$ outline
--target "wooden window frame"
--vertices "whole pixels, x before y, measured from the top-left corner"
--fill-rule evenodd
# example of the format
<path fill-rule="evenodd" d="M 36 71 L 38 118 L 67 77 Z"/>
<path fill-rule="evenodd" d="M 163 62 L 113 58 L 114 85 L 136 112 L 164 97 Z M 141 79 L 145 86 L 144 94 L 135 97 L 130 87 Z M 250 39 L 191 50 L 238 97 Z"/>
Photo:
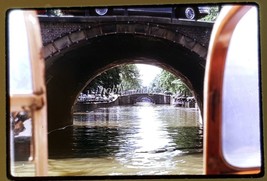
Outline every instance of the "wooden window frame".
<path fill-rule="evenodd" d="M 42 51 L 42 43 L 40 31 L 40 27 L 38 19 L 35 11 L 23 11 L 24 19 L 25 21 L 30 59 L 32 78 L 33 94 L 18 94 L 10 95 L 10 112 L 19 111 L 31 111 L 32 133 L 32 151 L 33 161 L 35 165 L 35 176 L 47 176 L 48 170 L 48 157 L 47 134 L 47 121 L 46 94 L 45 79 L 44 75 L 45 69 L 44 61 Z"/>
<path fill-rule="evenodd" d="M 209 50 L 206 67 L 205 83 L 204 94 L 205 99 L 204 102 L 204 118 L 205 122 L 204 149 L 204 164 L 205 174 L 209 175 L 224 174 L 259 174 L 262 169 L 257 167 L 253 168 L 241 168 L 235 167 L 229 164 L 224 158 L 222 151 L 222 103 L 223 81 L 225 69 L 226 60 L 228 49 L 232 35 L 238 23 L 242 18 L 253 6 L 245 5 L 233 5 L 228 11 L 228 12 L 222 15 L 221 19 L 218 19 L 213 29 L 213 33 L 211 38 Z"/>

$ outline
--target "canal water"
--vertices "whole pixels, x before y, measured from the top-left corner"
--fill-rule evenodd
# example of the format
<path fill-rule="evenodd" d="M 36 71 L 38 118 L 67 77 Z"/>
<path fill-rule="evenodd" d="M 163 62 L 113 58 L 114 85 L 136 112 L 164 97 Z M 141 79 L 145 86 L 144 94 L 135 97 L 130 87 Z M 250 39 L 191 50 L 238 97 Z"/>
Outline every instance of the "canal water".
<path fill-rule="evenodd" d="M 106 108 L 100 108 L 90 112 L 78 112 L 73 114 L 73 125 L 62 129 L 55 130 L 49 133 L 49 175 L 54 176 L 83 176 L 128 175 L 198 175 L 203 174 L 203 128 L 198 109 L 194 108 L 185 108 L 175 107 L 171 105 L 157 105 L 146 103 L 141 103 L 133 106 L 118 106 Z M 28 175 L 33 175 L 33 165 L 26 161 L 16 161 L 13 171 L 17 176 Z"/>

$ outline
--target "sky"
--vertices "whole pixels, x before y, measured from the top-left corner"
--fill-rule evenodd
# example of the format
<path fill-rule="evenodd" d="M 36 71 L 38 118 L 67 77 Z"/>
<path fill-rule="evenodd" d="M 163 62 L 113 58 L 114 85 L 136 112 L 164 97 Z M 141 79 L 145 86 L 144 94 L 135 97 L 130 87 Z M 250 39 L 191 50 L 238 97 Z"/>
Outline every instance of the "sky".
<path fill-rule="evenodd" d="M 136 64 L 137 67 L 140 73 L 143 84 L 141 85 L 145 86 L 149 86 L 150 84 L 159 73 L 160 75 L 160 73 L 162 69 L 159 67 L 151 65 L 143 64 Z"/>

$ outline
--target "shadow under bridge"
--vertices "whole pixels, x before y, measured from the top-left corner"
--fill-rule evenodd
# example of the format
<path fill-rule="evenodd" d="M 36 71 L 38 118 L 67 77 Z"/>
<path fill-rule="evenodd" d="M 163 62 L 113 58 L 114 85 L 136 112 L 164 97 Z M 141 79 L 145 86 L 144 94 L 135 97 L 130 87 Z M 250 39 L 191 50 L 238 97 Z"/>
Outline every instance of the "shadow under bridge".
<path fill-rule="evenodd" d="M 73 106 L 83 88 L 99 74 L 113 67 L 129 63 L 141 63 L 159 66 L 180 77 L 188 86 L 192 91 L 202 112 L 203 92 L 203 84 L 208 44 L 213 24 L 195 21 L 190 22 L 158 17 L 124 17 L 108 16 L 106 17 L 44 17 L 40 18 L 41 31 L 44 47 L 44 55 L 46 63 L 46 77 L 48 108 L 48 130 L 52 130 L 72 124 L 72 114 Z"/>

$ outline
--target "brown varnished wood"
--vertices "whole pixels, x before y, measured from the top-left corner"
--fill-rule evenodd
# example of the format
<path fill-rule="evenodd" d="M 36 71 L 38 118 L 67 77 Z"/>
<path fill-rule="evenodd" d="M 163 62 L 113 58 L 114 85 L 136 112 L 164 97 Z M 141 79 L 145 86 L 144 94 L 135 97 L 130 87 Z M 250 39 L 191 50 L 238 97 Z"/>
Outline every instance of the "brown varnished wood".
<path fill-rule="evenodd" d="M 215 24 L 214 27 L 210 43 L 206 67 L 205 83 L 204 94 L 204 119 L 205 123 L 204 148 L 204 163 L 205 173 L 209 175 L 214 174 L 256 174 L 260 172 L 260 168 L 254 168 L 246 169 L 236 168 L 228 164 L 225 160 L 222 153 L 222 99 L 223 81 L 226 59 L 229 44 L 233 33 L 235 28 L 239 21 L 251 8 L 251 6 L 237 5 L 232 7 L 224 14 L 222 14 Z"/>

